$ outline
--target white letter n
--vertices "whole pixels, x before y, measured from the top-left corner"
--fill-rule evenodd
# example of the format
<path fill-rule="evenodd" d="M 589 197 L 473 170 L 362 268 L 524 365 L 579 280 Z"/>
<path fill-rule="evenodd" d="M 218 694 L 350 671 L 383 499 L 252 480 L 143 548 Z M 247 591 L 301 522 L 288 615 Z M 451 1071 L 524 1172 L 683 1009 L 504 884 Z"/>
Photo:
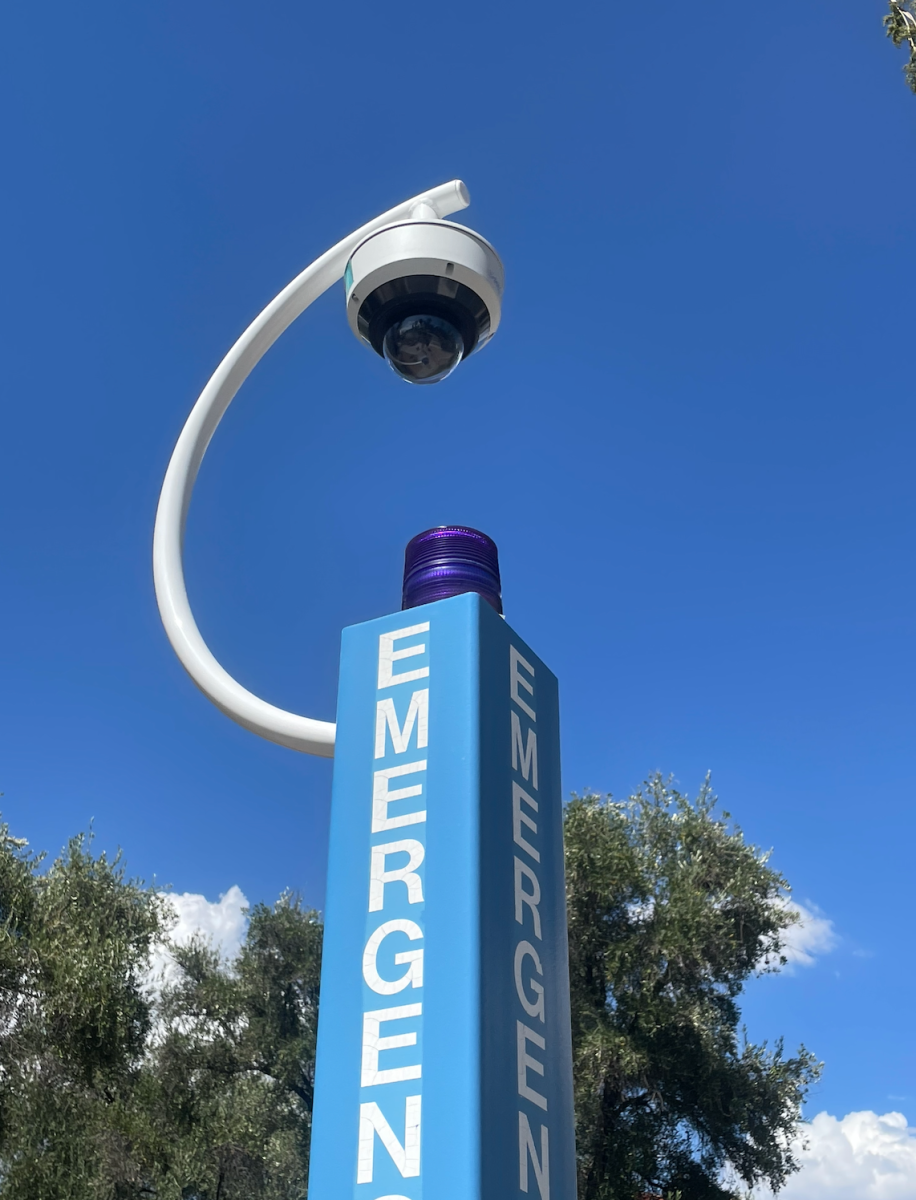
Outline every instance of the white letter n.
<path fill-rule="evenodd" d="M 519 1110 L 519 1189 L 525 1193 L 529 1191 L 528 1176 L 529 1155 L 532 1164 L 541 1200 L 549 1200 L 549 1153 L 548 1128 L 541 1124 L 540 1133 L 541 1148 L 540 1161 L 538 1158 L 527 1115 Z"/>
<path fill-rule="evenodd" d="M 361 1103 L 360 1108 L 357 1184 L 373 1182 L 373 1166 L 374 1136 L 376 1132 L 403 1178 L 420 1175 L 421 1103 L 421 1095 L 405 1097 L 405 1130 L 403 1147 L 398 1140 L 376 1102 Z"/>

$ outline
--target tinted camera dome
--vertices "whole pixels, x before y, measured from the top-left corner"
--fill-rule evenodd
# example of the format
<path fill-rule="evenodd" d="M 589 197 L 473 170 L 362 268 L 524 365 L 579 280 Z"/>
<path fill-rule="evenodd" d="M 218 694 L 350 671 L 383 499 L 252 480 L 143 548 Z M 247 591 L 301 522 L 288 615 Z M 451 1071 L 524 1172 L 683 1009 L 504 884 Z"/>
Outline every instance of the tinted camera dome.
<path fill-rule="evenodd" d="M 383 346 L 384 356 L 394 371 L 407 382 L 418 384 L 432 384 L 440 381 L 450 374 L 462 359 L 465 350 L 464 339 L 452 323 L 442 317 L 420 314 L 406 317 L 394 323 L 384 337 Z"/>

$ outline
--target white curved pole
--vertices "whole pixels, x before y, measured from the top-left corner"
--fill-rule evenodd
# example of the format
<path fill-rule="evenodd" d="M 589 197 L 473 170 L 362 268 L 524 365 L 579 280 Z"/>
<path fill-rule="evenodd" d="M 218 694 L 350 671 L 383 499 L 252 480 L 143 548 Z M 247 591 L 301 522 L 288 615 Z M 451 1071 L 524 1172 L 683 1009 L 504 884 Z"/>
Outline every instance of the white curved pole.
<path fill-rule="evenodd" d="M 199 397 L 179 437 L 167 470 L 158 506 L 153 543 L 154 582 L 159 610 L 170 643 L 194 683 L 226 715 L 260 736 L 299 751 L 326 757 L 333 757 L 336 728 L 334 723 L 310 719 L 275 707 L 246 690 L 224 670 L 207 647 L 193 618 L 186 591 L 182 560 L 184 528 L 194 483 L 209 441 L 239 388 L 263 355 L 298 316 L 342 276 L 351 253 L 366 236 L 385 225 L 414 217 L 444 217 L 469 205 L 469 193 L 461 180 L 444 184 L 390 209 L 339 242 L 298 275 L 253 321 L 224 358 Z"/>

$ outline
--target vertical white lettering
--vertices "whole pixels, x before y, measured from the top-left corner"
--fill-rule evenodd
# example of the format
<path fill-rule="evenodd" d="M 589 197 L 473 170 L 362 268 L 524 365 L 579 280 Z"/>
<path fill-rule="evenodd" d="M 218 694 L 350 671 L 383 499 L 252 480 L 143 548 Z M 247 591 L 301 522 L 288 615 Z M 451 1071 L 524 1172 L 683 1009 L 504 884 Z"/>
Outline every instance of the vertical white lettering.
<path fill-rule="evenodd" d="M 520 664 L 533 679 L 535 672 L 534 667 L 525 660 L 515 648 L 510 645 L 510 699 L 516 703 L 522 711 L 526 713 L 532 721 L 536 721 L 535 711 L 519 696 L 518 689 L 519 685 L 533 696 L 533 684 L 519 674 L 518 668 Z"/>
<path fill-rule="evenodd" d="M 510 728 L 511 767 L 534 792 L 538 790 L 538 747 L 536 730 L 530 727 L 524 729 L 513 704 L 535 723 L 534 691 L 535 668 L 510 644 L 509 655 Z M 515 947 L 513 971 L 518 1002 L 528 1016 L 545 1024 L 545 985 L 526 971 L 526 962 L 543 979 L 544 969 L 538 951 L 530 941 L 522 940 Z M 540 1125 L 540 1151 L 539 1155 L 527 1114 L 519 1110 L 519 1190 L 529 1192 L 529 1163 L 533 1170 L 541 1200 L 549 1200 L 549 1134 L 547 1125 Z M 546 1080 L 546 1060 L 535 1059 L 528 1051 L 529 1044 L 546 1052 L 546 1038 L 518 1019 L 516 1025 L 517 1071 L 517 1089 L 520 1096 L 547 1112 L 548 1098 L 529 1085 L 529 1072 L 534 1072 Z M 520 784 L 512 780 L 512 811 L 513 841 L 536 863 L 540 863 L 540 850 L 527 838 L 538 833 L 538 824 L 534 817 L 539 811 L 538 801 Z M 535 871 L 518 856 L 514 856 L 515 921 L 524 927 L 524 908 L 530 909 L 534 939 L 542 940 L 540 913 L 541 887 Z"/>
<path fill-rule="evenodd" d="M 392 745 L 395 753 L 405 753 L 415 722 L 417 729 L 417 749 L 424 748 L 428 745 L 428 700 L 429 692 L 428 688 L 413 692 L 404 723 L 403 729 L 399 726 L 393 698 L 390 697 L 377 701 L 375 745 L 375 759 L 382 758 L 385 754 L 386 728 L 390 733 Z M 536 753 L 535 755 L 535 781 L 534 786 L 537 790 L 536 775 Z M 531 730 L 528 747 L 529 757 L 531 749 Z M 527 773 L 523 776 L 527 781 Z"/>
<path fill-rule="evenodd" d="M 521 831 L 521 825 L 525 824 L 533 833 L 537 833 L 537 823 L 520 808 L 522 800 L 536 812 L 538 811 L 538 804 L 521 786 L 513 782 L 512 787 L 513 821 L 513 834 L 515 843 L 527 852 L 536 862 L 540 862 L 540 852 L 524 838 Z"/>
<path fill-rule="evenodd" d="M 429 630 L 429 621 L 397 630 L 379 637 L 378 675 L 378 690 L 429 676 L 429 666 L 397 674 L 393 673 L 393 664 L 398 661 L 426 653 L 426 644 L 422 643 L 401 649 L 394 650 L 394 642 Z"/>
<path fill-rule="evenodd" d="M 514 711 L 510 711 L 512 755 L 512 770 L 520 770 L 524 780 L 528 783 L 530 775 L 532 788 L 538 790 L 537 736 L 534 728 L 528 728 L 526 746 L 522 746 L 522 732 L 519 717 Z"/>
<path fill-rule="evenodd" d="M 397 965 L 408 965 L 408 970 L 399 979 L 392 981 L 382 979 L 377 969 L 377 956 L 382 943 L 387 936 L 396 932 L 404 932 L 411 941 L 423 939 L 423 931 L 415 922 L 404 919 L 394 919 L 384 923 L 374 931 L 367 941 L 363 957 L 363 976 L 368 986 L 377 993 L 383 995 L 395 994 L 410 986 L 417 989 L 423 986 L 423 949 L 403 951 L 395 954 L 393 962 Z"/>
<path fill-rule="evenodd" d="M 389 1036 L 380 1036 L 380 1030 L 383 1023 L 421 1015 L 423 1005 L 416 1003 L 363 1013 L 362 1061 L 361 1066 L 361 1086 L 365 1087 L 421 1078 L 421 1064 L 413 1064 L 395 1068 L 379 1069 L 379 1055 L 382 1051 L 417 1045 L 417 1034 L 415 1030 Z"/>
<path fill-rule="evenodd" d="M 393 817 L 388 817 L 388 805 L 393 802 L 422 794 L 422 783 L 389 791 L 389 780 L 405 775 L 426 771 L 427 760 L 419 760 L 374 772 L 372 832 L 375 833 L 427 821 L 426 809 Z"/>
<path fill-rule="evenodd" d="M 416 839 L 406 839 L 371 847 L 370 883 L 369 896 L 369 911 L 381 911 L 384 905 L 384 889 L 386 883 L 404 882 L 407 888 L 408 904 L 423 903 L 422 881 L 415 871 L 423 863 L 425 852 L 424 846 Z M 404 866 L 389 870 L 385 870 L 386 858 L 390 855 L 407 852 L 409 859 Z"/>
<path fill-rule="evenodd" d="M 541 1152 L 539 1160 L 527 1116 L 519 1110 L 519 1187 L 521 1191 L 528 1193 L 528 1163 L 529 1155 L 533 1169 L 541 1200 L 549 1200 L 549 1149 L 548 1128 L 541 1124 L 540 1131 Z M 392 1197 L 387 1200 L 396 1200 Z"/>
<path fill-rule="evenodd" d="M 517 1021 L 517 1066 L 518 1094 L 546 1111 L 547 1107 L 547 1098 L 530 1088 L 527 1081 L 527 1070 L 532 1070 L 544 1077 L 544 1064 L 539 1060 L 533 1059 L 527 1052 L 527 1042 L 531 1042 L 540 1049 L 544 1051 L 546 1044 L 544 1037 L 532 1030 L 521 1021 Z"/>
<path fill-rule="evenodd" d="M 541 896 L 540 884 L 536 876 L 530 868 L 517 857 L 514 857 L 515 873 L 515 918 L 518 924 L 523 924 L 523 906 L 527 906 L 531 910 L 535 936 L 541 941 L 541 925 L 538 906 Z M 522 886 L 522 878 L 526 878 L 531 885 L 531 892 L 526 892 Z"/>
<path fill-rule="evenodd" d="M 361 1103 L 360 1108 L 357 1184 L 373 1182 L 374 1137 L 376 1133 L 401 1175 L 406 1178 L 418 1176 L 420 1171 L 421 1113 L 421 1095 L 405 1097 L 405 1129 L 403 1146 L 398 1140 L 376 1102 Z"/>
<path fill-rule="evenodd" d="M 403 1178 L 419 1177 L 421 1168 L 421 1095 L 405 1097 L 403 1143 L 376 1102 L 360 1103 L 357 1163 L 357 1184 L 373 1183 L 376 1134 Z M 382 1037 L 384 1023 L 422 1017 L 422 1004 L 414 1003 L 364 1012 L 361 1058 L 361 1087 L 370 1087 L 422 1078 L 421 1062 L 381 1069 L 379 1065 L 380 1053 L 418 1045 L 418 1029 Z M 423 903 L 423 883 L 418 871 L 425 858 L 425 848 L 419 840 L 408 838 L 370 847 L 369 912 L 384 910 L 387 884 L 404 883 L 410 905 Z M 397 919 L 384 922 L 367 938 L 361 968 L 366 985 L 380 996 L 423 987 L 424 949 L 418 948 L 393 953 L 394 964 L 406 969 L 396 980 L 381 978 L 378 959 L 386 938 L 399 933 L 416 942 L 424 938 L 422 927 L 411 920 Z M 402 726 L 393 697 L 380 698 L 376 703 L 374 753 L 376 761 L 386 757 L 388 736 L 394 754 L 405 755 L 415 731 L 415 749 L 424 750 L 428 743 L 429 715 L 429 687 L 413 690 Z M 391 803 L 424 795 L 424 779 L 395 788 L 390 781 L 426 772 L 428 762 L 424 759 L 373 772 L 371 830 L 374 834 L 426 822 L 426 807 L 394 816 L 388 815 Z M 430 630 L 430 622 L 422 622 L 379 635 L 377 686 L 379 690 L 430 677 L 429 665 L 395 672 L 395 664 L 427 653 L 427 641 L 395 646 Z M 406 854 L 407 863 L 388 869 L 390 856 Z M 407 1200 L 403 1197 L 390 1195 L 383 1200 Z M 383 962 L 391 963 L 390 949 Z"/>
<path fill-rule="evenodd" d="M 521 941 L 516 948 L 514 960 L 514 977 L 518 998 L 523 1008 L 529 1016 L 539 1018 L 541 1022 L 545 1023 L 544 1004 L 544 986 L 533 978 L 529 978 L 529 986 L 537 998 L 533 1001 L 529 1000 L 522 979 L 522 965 L 526 956 L 531 958 L 538 974 L 543 976 L 543 970 L 541 962 L 536 950 L 529 941 Z"/>

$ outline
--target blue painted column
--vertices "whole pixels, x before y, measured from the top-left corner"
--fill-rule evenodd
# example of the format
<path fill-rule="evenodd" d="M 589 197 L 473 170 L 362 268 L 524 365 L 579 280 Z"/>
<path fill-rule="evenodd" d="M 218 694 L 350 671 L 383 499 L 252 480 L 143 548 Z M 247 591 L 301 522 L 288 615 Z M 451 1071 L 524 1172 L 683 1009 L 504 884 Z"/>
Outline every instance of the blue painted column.
<path fill-rule="evenodd" d="M 468 593 L 403 611 L 343 631 L 309 1200 L 509 1200 L 526 1195 L 544 1200 L 575 1200 L 574 1134 L 556 678 L 480 595 Z"/>

